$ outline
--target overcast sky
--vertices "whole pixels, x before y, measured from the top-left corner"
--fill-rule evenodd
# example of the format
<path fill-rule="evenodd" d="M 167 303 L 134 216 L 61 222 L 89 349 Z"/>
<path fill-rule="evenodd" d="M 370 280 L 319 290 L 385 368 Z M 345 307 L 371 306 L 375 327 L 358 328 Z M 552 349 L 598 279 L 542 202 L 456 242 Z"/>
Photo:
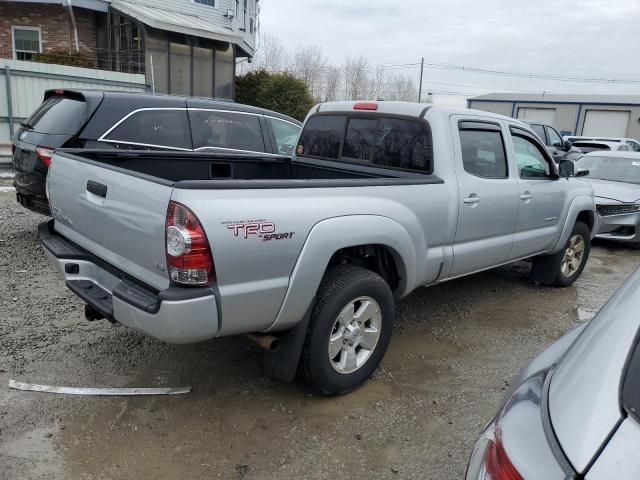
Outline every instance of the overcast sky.
<path fill-rule="evenodd" d="M 611 1 L 589 0 L 408 0 L 388 2 L 373 2 L 369 0 L 261 0 L 261 33 L 276 36 L 286 47 L 308 44 L 321 46 L 332 63 L 340 64 L 347 55 L 365 55 L 371 64 L 392 64 L 418 62 L 424 56 L 426 62 L 442 63 L 520 72 L 625 79 L 640 79 L 640 0 L 617 0 Z M 425 89 L 472 94 L 514 90 L 561 93 L 640 94 L 640 84 L 630 85 L 593 84 L 540 80 L 533 80 L 427 68 L 425 72 Z M 413 67 L 396 71 L 419 77 L 419 68 Z M 460 102 L 460 98 L 451 98 L 452 103 Z M 447 103 L 447 98 L 439 97 L 442 103 Z"/>

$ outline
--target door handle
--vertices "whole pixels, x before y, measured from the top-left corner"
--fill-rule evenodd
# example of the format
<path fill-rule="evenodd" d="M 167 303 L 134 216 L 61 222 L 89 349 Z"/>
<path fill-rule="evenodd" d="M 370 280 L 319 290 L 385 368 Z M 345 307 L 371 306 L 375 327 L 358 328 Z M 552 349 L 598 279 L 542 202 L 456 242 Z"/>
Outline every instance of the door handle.
<path fill-rule="evenodd" d="M 520 195 L 520 199 L 524 201 L 528 201 L 532 199 L 533 197 L 533 196 L 529 191 L 525 191 L 524 193 Z"/>
<path fill-rule="evenodd" d="M 477 194 L 473 193 L 468 197 L 463 199 L 463 202 L 466 204 L 475 205 L 473 204 L 478 204 L 480 201 L 480 199 Z"/>
<path fill-rule="evenodd" d="M 86 190 L 95 195 L 106 198 L 108 187 L 106 185 L 90 180 L 87 181 Z"/>

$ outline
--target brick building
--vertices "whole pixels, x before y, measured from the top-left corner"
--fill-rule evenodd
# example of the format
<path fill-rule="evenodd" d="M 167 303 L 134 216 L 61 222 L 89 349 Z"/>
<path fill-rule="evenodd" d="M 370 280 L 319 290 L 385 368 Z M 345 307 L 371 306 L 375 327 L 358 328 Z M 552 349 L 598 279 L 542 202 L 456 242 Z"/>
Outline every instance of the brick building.
<path fill-rule="evenodd" d="M 253 56 L 258 25 L 259 0 L 0 0 L 0 58 L 31 61 L 43 60 L 40 54 L 56 54 L 56 58 L 69 58 L 80 53 L 91 67 L 128 73 L 144 73 L 150 90 L 159 92 L 232 99 L 236 59 Z"/>
<path fill-rule="evenodd" d="M 0 58 L 11 58 L 21 60 L 31 60 L 35 52 L 65 51 L 74 50 L 75 35 L 72 21 L 67 10 L 62 5 L 48 4 L 37 5 L 36 9 L 34 4 L 3 1 L 0 5 Z M 78 29 L 79 49 L 95 57 L 97 44 L 96 35 L 96 12 L 92 10 L 83 8 L 74 8 L 74 12 Z"/>

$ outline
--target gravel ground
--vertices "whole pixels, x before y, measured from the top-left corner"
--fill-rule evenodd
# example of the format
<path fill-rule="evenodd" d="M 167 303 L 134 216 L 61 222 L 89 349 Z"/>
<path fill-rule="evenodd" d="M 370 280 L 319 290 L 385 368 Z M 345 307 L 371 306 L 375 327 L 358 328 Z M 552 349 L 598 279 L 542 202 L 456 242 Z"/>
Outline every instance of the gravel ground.
<path fill-rule="evenodd" d="M 312 394 L 299 384 L 286 384 L 268 378 L 261 372 L 260 352 L 244 338 L 231 338 L 184 346 L 170 346 L 108 322 L 85 322 L 82 303 L 69 293 L 47 262 L 37 242 L 36 226 L 43 218 L 16 205 L 13 192 L 0 194 L 0 479 L 121 479 L 130 478 L 319 479 L 340 477 L 430 479 L 462 478 L 476 434 L 495 411 L 513 375 L 545 345 L 594 313 L 640 262 L 640 253 L 614 245 L 598 244 L 582 277 L 573 287 L 561 290 L 532 286 L 527 279 L 528 264 L 520 263 L 415 292 L 399 305 L 395 335 L 381 368 L 365 387 L 340 398 L 324 398 Z M 8 390 L 8 379 L 74 386 L 194 386 L 191 394 L 176 397 L 128 398 L 73 397 Z"/>

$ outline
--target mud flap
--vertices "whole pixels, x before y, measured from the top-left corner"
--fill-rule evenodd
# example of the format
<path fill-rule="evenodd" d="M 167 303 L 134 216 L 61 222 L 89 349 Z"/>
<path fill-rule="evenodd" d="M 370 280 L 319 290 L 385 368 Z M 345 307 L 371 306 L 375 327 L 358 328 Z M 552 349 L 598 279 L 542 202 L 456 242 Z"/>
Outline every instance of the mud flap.
<path fill-rule="evenodd" d="M 562 251 L 553 255 L 539 256 L 533 259 L 533 263 L 530 275 L 531 280 L 543 285 L 549 285 L 554 282 L 558 274 L 559 263 L 561 262 L 564 252 Z"/>
<path fill-rule="evenodd" d="M 314 296 L 309 307 L 302 320 L 292 329 L 282 333 L 279 337 L 281 341 L 281 348 L 276 352 L 265 352 L 264 357 L 264 367 L 266 372 L 270 375 L 283 381 L 290 382 L 295 378 L 306 338 L 307 331 L 311 315 L 316 302 L 316 297 Z"/>

